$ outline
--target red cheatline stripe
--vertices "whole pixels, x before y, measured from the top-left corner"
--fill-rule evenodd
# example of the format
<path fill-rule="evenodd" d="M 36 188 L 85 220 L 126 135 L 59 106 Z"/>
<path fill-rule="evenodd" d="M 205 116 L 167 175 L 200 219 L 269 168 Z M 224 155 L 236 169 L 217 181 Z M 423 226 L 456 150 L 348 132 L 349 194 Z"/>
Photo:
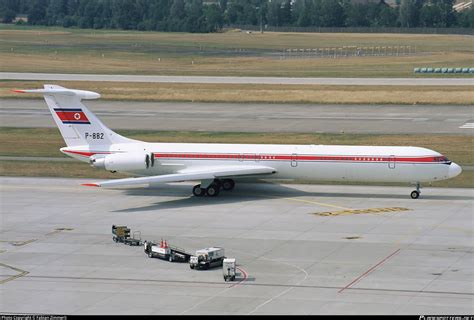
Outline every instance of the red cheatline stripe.
<path fill-rule="evenodd" d="M 93 183 L 85 183 L 80 185 L 85 186 L 96 187 L 100 187 L 100 185 Z"/>
<path fill-rule="evenodd" d="M 12 90 L 13 92 L 20 93 L 25 93 L 25 91 L 23 90 Z"/>
<path fill-rule="evenodd" d="M 364 277 L 373 271 L 379 266 L 396 254 L 402 249 L 398 249 L 392 253 L 388 256 L 375 265 L 354 280 L 343 288 L 338 291 L 338 293 L 340 293 L 346 289 L 350 287 Z"/>
<path fill-rule="evenodd" d="M 154 153 L 156 158 L 174 158 L 207 159 L 226 159 L 259 160 L 264 160 L 307 161 L 350 161 L 355 162 L 386 162 L 390 161 L 397 162 L 413 162 L 434 163 L 437 157 L 430 156 L 420 157 L 397 157 L 393 158 L 384 156 L 333 156 L 329 155 L 325 156 L 301 155 L 276 155 L 262 154 L 258 155 L 252 154 L 245 154 L 241 155 L 237 154 L 206 154 L 184 153 Z"/>
<path fill-rule="evenodd" d="M 300 155 L 295 156 L 289 155 L 276 155 L 262 154 L 258 155 L 252 154 L 246 154 L 242 155 L 236 154 L 208 154 L 186 153 L 154 153 L 155 158 L 190 159 L 224 159 L 261 160 L 263 161 L 268 160 L 299 161 L 334 161 L 357 162 L 407 162 L 430 163 L 438 163 L 444 161 L 437 161 L 438 157 L 427 156 L 423 157 L 395 157 L 394 159 L 389 157 L 365 156 L 322 156 Z M 89 157 L 95 154 L 109 154 L 112 152 L 90 151 L 91 152 L 68 150 L 62 150 L 65 152 Z"/>

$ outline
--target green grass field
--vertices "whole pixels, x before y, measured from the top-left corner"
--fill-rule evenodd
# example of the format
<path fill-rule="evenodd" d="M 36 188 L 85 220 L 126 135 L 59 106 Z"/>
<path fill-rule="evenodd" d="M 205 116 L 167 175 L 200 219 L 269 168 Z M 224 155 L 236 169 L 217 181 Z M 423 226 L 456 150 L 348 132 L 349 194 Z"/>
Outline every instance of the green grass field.
<path fill-rule="evenodd" d="M 86 73 L 123 74 L 190 75 L 266 76 L 337 77 L 414 77 L 413 67 L 431 66 L 470 67 L 474 58 L 474 49 L 471 36 L 455 35 L 379 34 L 305 33 L 283 33 L 267 32 L 263 34 L 235 32 L 203 34 L 151 32 L 107 30 L 92 30 L 3 25 L 0 25 L 0 60 L 9 62 L 0 64 L 0 71 L 21 72 Z M 277 53 L 287 49 L 318 48 L 340 48 L 345 46 L 378 47 L 409 46 L 419 54 L 411 56 L 367 57 L 293 59 L 280 59 L 278 55 L 261 54 L 262 50 Z M 455 77 L 464 76 L 456 73 Z"/>
<path fill-rule="evenodd" d="M 447 86 L 443 87 L 433 86 L 341 86 L 319 85 L 260 85 L 256 86 L 252 84 L 197 84 L 175 83 L 138 83 L 116 82 L 70 81 L 54 81 L 54 83 L 65 87 L 99 92 L 103 100 L 138 101 L 184 101 L 193 102 L 276 103 L 304 103 L 327 104 L 397 104 L 416 105 L 420 104 L 441 105 L 467 105 L 474 104 L 474 94 L 471 86 Z M 12 92 L 13 89 L 24 88 L 42 88 L 43 82 L 37 81 L 4 81 L 0 89 L 0 98 L 16 98 L 20 99 L 41 98 L 41 95 L 24 95 Z"/>
<path fill-rule="evenodd" d="M 389 135 L 333 134 L 275 133 L 248 133 L 151 131 L 120 130 L 119 133 L 131 138 L 150 142 L 229 143 L 284 144 L 328 144 L 351 145 L 386 145 L 417 146 L 429 148 L 440 152 L 462 166 L 474 165 L 473 137 L 469 136 L 445 135 Z M 65 145 L 57 129 L 56 128 L 0 128 L 0 156 L 43 157 L 66 157 L 58 150 Z M 101 178 L 123 177 L 123 175 L 110 173 L 91 168 L 87 163 L 50 163 L 42 161 L 9 161 L 2 160 L 0 164 L 0 175 L 19 176 L 55 176 Z M 468 187 L 474 187 L 474 171 L 465 171 L 460 176 L 448 181 L 436 182 L 433 186 Z"/>

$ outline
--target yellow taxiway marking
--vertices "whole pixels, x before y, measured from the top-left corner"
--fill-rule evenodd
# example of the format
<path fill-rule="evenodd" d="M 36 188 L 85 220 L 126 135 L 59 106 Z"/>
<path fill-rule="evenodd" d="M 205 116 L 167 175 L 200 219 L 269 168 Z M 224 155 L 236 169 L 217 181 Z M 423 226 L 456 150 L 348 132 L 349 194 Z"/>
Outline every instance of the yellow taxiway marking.
<path fill-rule="evenodd" d="M 3 284 L 10 281 L 14 280 L 23 276 L 24 276 L 30 272 L 17 268 L 1 263 L 0 262 L 0 266 L 11 269 L 15 271 L 20 272 L 16 275 L 14 275 L 2 280 L 0 280 L 0 284 Z"/>
<path fill-rule="evenodd" d="M 302 199 L 294 197 L 281 197 L 273 195 L 272 195 L 255 194 L 251 196 L 257 197 L 271 199 L 287 200 L 299 202 L 303 202 L 317 205 L 322 206 L 334 208 L 347 210 L 351 210 L 352 209 L 348 208 L 331 204 L 324 203 L 315 201 Z"/>
<path fill-rule="evenodd" d="M 319 202 L 296 198 L 281 198 L 283 199 L 293 201 L 303 202 L 307 203 L 314 204 L 321 206 L 330 207 L 340 209 L 348 210 L 352 210 L 352 209 L 340 206 L 330 204 Z"/>
<path fill-rule="evenodd" d="M 467 235 L 473 235 L 473 230 L 457 227 L 445 226 L 441 226 L 438 228 L 446 229 L 448 230 L 461 232 L 466 234 Z"/>
<path fill-rule="evenodd" d="M 349 209 L 341 211 L 317 212 L 313 213 L 313 214 L 321 216 L 335 216 L 342 215 L 363 214 L 375 214 L 391 212 L 395 212 L 406 211 L 410 210 L 410 209 L 402 207 L 389 207 L 387 208 L 379 208 L 357 209 Z"/>

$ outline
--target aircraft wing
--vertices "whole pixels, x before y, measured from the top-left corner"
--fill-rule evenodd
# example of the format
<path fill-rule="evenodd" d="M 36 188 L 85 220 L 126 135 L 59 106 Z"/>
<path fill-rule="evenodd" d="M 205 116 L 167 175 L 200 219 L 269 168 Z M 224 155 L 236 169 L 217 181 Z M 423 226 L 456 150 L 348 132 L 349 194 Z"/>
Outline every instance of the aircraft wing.
<path fill-rule="evenodd" d="M 199 180 L 204 180 L 220 178 L 228 178 L 246 176 L 251 176 L 273 174 L 277 172 L 274 168 L 263 166 L 218 166 L 214 167 L 208 167 L 188 169 L 181 170 L 177 173 L 173 174 L 160 175 L 135 178 L 129 178 L 109 180 L 100 182 L 82 184 L 86 186 L 105 187 L 127 186 L 132 185 L 158 183 L 175 182 Z"/>

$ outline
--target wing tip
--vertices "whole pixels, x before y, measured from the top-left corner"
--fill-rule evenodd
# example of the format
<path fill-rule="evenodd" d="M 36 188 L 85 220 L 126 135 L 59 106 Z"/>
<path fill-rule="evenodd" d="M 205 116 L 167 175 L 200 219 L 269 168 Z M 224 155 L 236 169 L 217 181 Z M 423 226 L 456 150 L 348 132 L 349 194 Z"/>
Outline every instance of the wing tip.
<path fill-rule="evenodd" d="M 96 183 L 85 183 L 80 185 L 83 185 L 81 186 L 96 187 L 100 187 L 100 185 Z"/>

